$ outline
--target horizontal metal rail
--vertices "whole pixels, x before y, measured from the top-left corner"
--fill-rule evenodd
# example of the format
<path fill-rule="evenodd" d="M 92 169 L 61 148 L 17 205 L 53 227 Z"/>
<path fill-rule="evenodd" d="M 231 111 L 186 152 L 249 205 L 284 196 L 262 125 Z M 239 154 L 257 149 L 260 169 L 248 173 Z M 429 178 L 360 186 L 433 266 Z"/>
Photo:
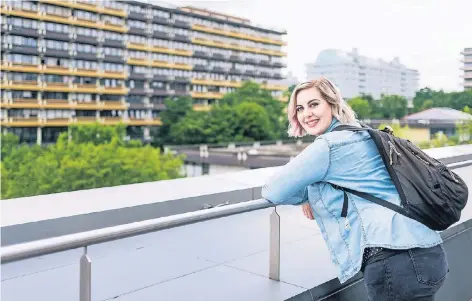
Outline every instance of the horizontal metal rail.
<path fill-rule="evenodd" d="M 266 208 L 273 207 L 273 204 L 263 199 L 259 199 L 225 206 L 202 210 L 170 216 L 105 228 L 51 238 L 3 247 L 1 251 L 1 263 L 7 263 L 44 255 L 88 246 L 158 231 L 204 221 Z"/>

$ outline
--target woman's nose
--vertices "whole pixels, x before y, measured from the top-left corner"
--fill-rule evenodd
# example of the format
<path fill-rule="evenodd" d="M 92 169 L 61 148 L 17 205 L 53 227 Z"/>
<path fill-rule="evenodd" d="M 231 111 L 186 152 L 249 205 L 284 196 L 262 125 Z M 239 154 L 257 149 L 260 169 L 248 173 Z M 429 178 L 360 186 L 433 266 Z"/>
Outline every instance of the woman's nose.
<path fill-rule="evenodd" d="M 310 109 L 305 109 L 304 112 L 304 116 L 305 118 L 310 117 L 314 114 L 313 113 Z"/>

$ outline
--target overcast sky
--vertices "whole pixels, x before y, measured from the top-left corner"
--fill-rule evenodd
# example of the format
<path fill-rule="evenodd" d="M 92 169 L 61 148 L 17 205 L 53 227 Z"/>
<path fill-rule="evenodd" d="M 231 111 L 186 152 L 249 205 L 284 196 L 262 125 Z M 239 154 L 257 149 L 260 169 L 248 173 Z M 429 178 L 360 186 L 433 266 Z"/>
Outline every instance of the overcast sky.
<path fill-rule="evenodd" d="M 192 1 L 165 1 L 174 5 L 191 5 L 247 18 L 256 23 L 286 29 L 288 34 L 284 39 L 289 43 L 286 47 L 288 68 L 302 81 L 305 76 L 305 63 L 314 61 L 321 50 L 328 48 L 334 48 L 348 51 L 356 47 L 361 55 L 384 59 L 389 61 L 397 55 L 408 68 L 417 69 L 420 73 L 420 85 L 450 91 L 461 89 L 461 51 L 466 47 L 472 47 L 472 0 L 306 0 L 251 0 L 205 1 L 196 0 Z"/>

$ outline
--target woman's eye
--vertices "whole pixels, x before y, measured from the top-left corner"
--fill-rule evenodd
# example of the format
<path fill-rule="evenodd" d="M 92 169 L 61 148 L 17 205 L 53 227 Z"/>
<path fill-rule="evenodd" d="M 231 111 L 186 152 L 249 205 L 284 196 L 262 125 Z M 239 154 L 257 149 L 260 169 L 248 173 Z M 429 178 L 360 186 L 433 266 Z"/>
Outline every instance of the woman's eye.
<path fill-rule="evenodd" d="M 302 107 L 298 107 L 296 110 L 297 112 L 301 112 L 302 111 Z"/>
<path fill-rule="evenodd" d="M 316 103 L 312 103 L 308 106 L 312 107 L 316 107 L 318 104 Z"/>

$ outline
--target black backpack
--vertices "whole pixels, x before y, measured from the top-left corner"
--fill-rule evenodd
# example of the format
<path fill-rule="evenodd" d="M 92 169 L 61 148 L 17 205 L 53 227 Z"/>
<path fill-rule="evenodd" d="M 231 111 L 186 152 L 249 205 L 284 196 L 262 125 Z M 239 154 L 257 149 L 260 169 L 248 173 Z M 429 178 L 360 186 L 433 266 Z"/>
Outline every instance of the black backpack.
<path fill-rule="evenodd" d="M 395 137 L 392 130 L 388 127 L 383 130 L 376 130 L 363 125 L 361 128 L 347 125 L 340 125 L 332 131 L 368 131 L 374 141 L 401 199 L 401 207 L 369 194 L 331 184 L 334 188 L 344 190 L 344 201 L 341 216 L 346 218 L 348 209 L 348 198 L 346 192 L 348 192 L 397 212 L 420 222 L 433 230 L 441 231 L 446 229 L 460 219 L 462 209 L 466 206 L 468 195 L 468 187 L 462 179 L 439 161 L 429 156 L 408 140 Z"/>

